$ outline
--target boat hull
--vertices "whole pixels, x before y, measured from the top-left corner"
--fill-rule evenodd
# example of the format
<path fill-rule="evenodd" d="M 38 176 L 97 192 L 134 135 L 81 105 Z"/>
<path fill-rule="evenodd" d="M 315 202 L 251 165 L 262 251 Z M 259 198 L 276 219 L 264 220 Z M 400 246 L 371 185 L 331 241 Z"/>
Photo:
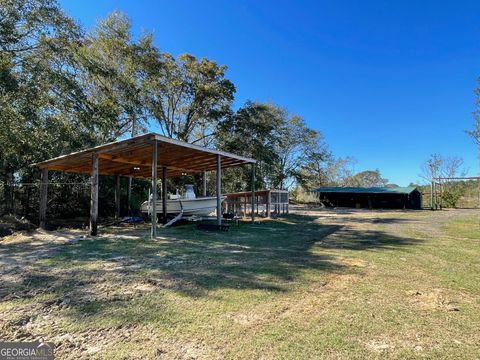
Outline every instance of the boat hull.
<path fill-rule="evenodd" d="M 167 214 L 178 214 L 183 210 L 183 215 L 207 215 L 215 211 L 217 204 L 217 197 L 199 197 L 201 198 L 191 199 L 167 200 Z M 142 213 L 146 213 L 150 214 L 152 206 L 151 201 L 146 201 L 142 203 L 141 208 Z M 159 214 L 163 213 L 163 208 L 162 199 L 156 201 L 156 213 Z M 222 196 L 220 201 L 223 201 L 226 197 Z"/>

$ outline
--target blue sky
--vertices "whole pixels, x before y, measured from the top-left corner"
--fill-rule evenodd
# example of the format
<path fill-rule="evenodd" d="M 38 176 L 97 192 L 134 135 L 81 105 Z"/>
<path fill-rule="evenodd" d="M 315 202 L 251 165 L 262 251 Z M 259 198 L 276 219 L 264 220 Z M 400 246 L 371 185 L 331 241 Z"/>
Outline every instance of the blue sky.
<path fill-rule="evenodd" d="M 67 13 L 81 22 L 87 29 L 112 10 L 125 11 L 132 20 L 134 31 L 139 32 L 143 29 L 154 32 L 157 44 L 161 50 L 175 55 L 187 52 L 199 57 L 207 57 L 228 66 L 227 76 L 237 87 L 235 107 L 241 106 L 246 100 L 271 101 L 304 117 L 310 127 L 321 130 L 335 156 L 354 156 L 357 160 L 356 171 L 377 168 L 392 182 L 402 185 L 418 180 L 419 166 L 432 153 L 463 157 L 471 175 L 478 173 L 475 145 L 463 132 L 473 126 L 474 92 L 480 72 L 480 1 L 192 1 L 115 1 L 66 0 L 59 2 Z"/>

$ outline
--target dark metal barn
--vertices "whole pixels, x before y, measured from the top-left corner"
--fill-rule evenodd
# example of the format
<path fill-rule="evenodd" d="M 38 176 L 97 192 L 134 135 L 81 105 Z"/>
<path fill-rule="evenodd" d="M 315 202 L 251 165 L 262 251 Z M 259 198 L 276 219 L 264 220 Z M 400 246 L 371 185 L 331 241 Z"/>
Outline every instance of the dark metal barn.
<path fill-rule="evenodd" d="M 414 187 L 370 187 L 366 188 L 356 187 L 321 187 L 312 191 L 318 194 L 321 202 L 328 207 L 342 207 L 363 208 L 406 209 L 422 209 L 422 194 Z"/>

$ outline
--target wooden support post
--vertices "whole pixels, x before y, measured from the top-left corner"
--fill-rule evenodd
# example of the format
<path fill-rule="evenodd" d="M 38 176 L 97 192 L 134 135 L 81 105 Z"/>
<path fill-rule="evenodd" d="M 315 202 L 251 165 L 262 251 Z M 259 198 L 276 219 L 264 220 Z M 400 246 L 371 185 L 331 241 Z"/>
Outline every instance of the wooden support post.
<path fill-rule="evenodd" d="M 120 176 L 117 175 L 115 178 L 115 219 L 119 219 L 120 217 Z"/>
<path fill-rule="evenodd" d="M 168 196 L 167 191 L 167 167 L 163 165 L 162 170 L 162 216 L 163 224 L 167 224 L 167 200 Z"/>
<path fill-rule="evenodd" d="M 153 140 L 152 147 L 152 157 L 151 168 L 152 172 L 151 179 L 152 206 L 151 219 L 151 239 L 155 239 L 157 235 L 157 213 L 156 209 L 157 193 L 157 140 Z"/>
<path fill-rule="evenodd" d="M 440 180 L 438 184 L 439 189 L 438 206 L 441 211 L 443 204 L 442 197 L 443 199 L 443 184 Z"/>
<path fill-rule="evenodd" d="M 217 157 L 216 178 L 216 187 L 217 207 L 217 225 L 221 225 L 222 219 L 221 197 L 221 155 L 217 153 Z"/>
<path fill-rule="evenodd" d="M 434 183 L 432 180 L 431 184 L 430 189 L 431 187 L 430 198 L 431 210 L 434 210 Z"/>
<path fill-rule="evenodd" d="M 480 176 L 475 179 L 479 180 L 478 181 L 478 205 L 480 208 Z M 480 145 L 478 148 L 478 154 L 479 166 L 480 164 Z M 480 173 L 478 174 L 480 175 Z"/>
<path fill-rule="evenodd" d="M 48 186 L 48 169 L 44 167 L 41 171 L 40 195 L 40 201 L 39 224 L 40 228 L 45 229 L 46 229 L 46 212 L 47 208 Z"/>
<path fill-rule="evenodd" d="M 269 218 L 271 217 L 271 190 L 268 190 L 267 196 L 266 213 L 266 217 Z"/>
<path fill-rule="evenodd" d="M 252 190 L 251 199 L 251 205 L 252 209 L 251 214 L 251 219 L 253 223 L 255 220 L 255 177 L 255 164 L 252 164 L 251 177 L 251 188 L 252 186 L 251 192 Z"/>
<path fill-rule="evenodd" d="M 90 236 L 97 236 L 98 211 L 98 201 L 99 179 L 99 168 L 98 153 L 93 153 L 92 156 L 91 182 L 90 220 Z"/>
<path fill-rule="evenodd" d="M 133 179 L 130 175 L 128 178 L 127 198 L 127 212 L 128 216 L 131 216 L 132 214 L 131 208 L 132 196 L 132 187 Z"/>
<path fill-rule="evenodd" d="M 243 198 L 244 202 L 243 200 L 244 204 L 243 217 L 245 218 L 247 215 L 247 197 L 245 193 L 245 196 Z"/>
<path fill-rule="evenodd" d="M 202 193 L 203 197 L 206 197 L 207 195 L 207 172 L 205 171 L 203 172 L 202 181 Z"/>

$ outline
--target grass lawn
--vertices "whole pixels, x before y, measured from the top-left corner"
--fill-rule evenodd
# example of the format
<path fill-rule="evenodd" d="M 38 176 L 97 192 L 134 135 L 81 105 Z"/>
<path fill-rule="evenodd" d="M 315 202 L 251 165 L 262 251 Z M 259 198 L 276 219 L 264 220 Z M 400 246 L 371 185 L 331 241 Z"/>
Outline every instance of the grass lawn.
<path fill-rule="evenodd" d="M 148 358 L 263 358 L 268 359 L 337 358 L 480 358 L 480 220 L 476 211 L 351 211 L 305 211 L 276 220 L 239 224 L 226 233 L 199 232 L 192 224 L 159 230 L 160 237 L 156 242 L 148 239 L 148 227 L 105 229 L 101 238 L 84 240 L 72 245 L 65 244 L 76 232 L 15 234 L 0 241 L 0 298 L 0 340 L 32 340 L 39 337 L 56 343 L 57 358 L 141 359 Z"/>

